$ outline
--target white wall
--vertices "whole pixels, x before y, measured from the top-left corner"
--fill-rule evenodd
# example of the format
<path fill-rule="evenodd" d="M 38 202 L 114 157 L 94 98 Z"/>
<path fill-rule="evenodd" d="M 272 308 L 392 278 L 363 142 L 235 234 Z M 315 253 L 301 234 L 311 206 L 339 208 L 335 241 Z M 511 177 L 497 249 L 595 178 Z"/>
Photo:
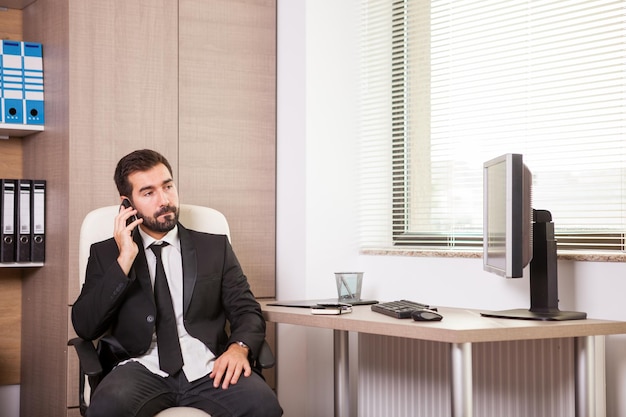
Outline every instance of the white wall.
<path fill-rule="evenodd" d="M 365 270 L 363 296 L 383 300 L 407 298 L 432 304 L 487 309 L 525 307 L 528 303 L 528 280 L 505 280 L 482 271 L 482 259 L 363 256 L 358 254 L 356 190 L 357 104 L 356 98 L 358 50 L 356 32 L 359 21 L 358 0 L 278 0 L 278 81 L 277 294 L 282 299 L 322 298 L 335 296 L 333 272 L 342 269 Z M 281 325 L 279 329 L 278 362 L 278 393 L 287 417 L 332 415 L 332 332 Z M 561 308 L 586 311 L 593 318 L 626 320 L 626 263 L 559 262 Z M 626 415 L 626 398 L 619 395 L 626 380 L 626 336 L 612 336 L 607 339 L 607 416 Z"/>

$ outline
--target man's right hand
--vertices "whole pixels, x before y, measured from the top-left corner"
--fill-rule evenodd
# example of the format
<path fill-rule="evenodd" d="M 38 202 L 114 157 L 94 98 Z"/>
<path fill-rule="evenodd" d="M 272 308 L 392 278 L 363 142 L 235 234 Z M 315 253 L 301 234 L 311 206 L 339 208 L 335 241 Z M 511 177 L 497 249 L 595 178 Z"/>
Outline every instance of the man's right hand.
<path fill-rule="evenodd" d="M 138 214 L 134 208 L 130 207 L 129 208 L 121 207 L 119 212 L 114 221 L 114 238 L 119 250 L 119 255 L 117 259 L 120 266 L 127 276 L 139 250 L 138 245 L 133 241 L 132 230 L 140 225 L 143 221 L 143 219 L 138 219 L 131 223 L 127 227 L 126 222 L 131 216 Z"/>

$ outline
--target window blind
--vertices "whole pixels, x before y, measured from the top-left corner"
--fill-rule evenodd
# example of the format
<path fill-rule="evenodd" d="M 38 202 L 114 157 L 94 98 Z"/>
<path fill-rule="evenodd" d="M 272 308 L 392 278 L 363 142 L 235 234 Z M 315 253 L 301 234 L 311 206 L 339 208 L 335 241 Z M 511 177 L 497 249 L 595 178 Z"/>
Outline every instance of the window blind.
<path fill-rule="evenodd" d="M 363 248 L 409 247 L 451 250 L 477 249 L 482 246 L 482 163 L 507 152 L 521 153 L 533 174 L 533 207 L 552 212 L 560 250 L 624 251 L 626 189 L 626 0 L 554 0 L 550 1 L 488 0 L 463 1 L 363 0 L 361 21 L 360 196 L 361 243 Z"/>

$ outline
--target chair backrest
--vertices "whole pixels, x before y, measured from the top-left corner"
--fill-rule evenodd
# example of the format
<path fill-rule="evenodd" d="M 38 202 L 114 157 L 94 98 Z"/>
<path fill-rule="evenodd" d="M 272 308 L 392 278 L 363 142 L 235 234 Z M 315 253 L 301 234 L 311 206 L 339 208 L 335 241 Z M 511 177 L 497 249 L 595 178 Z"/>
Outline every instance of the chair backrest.
<path fill-rule="evenodd" d="M 79 244 L 79 285 L 82 286 L 84 279 L 90 248 L 92 244 L 109 238 L 113 236 L 113 227 L 114 219 L 119 211 L 119 205 L 109 206 L 96 209 L 88 213 L 84 219 L 80 229 Z M 214 209 L 208 207 L 193 205 L 181 204 L 179 221 L 187 228 L 202 232 L 226 235 L 230 239 L 230 232 L 228 223 L 224 215 L 220 212 Z"/>

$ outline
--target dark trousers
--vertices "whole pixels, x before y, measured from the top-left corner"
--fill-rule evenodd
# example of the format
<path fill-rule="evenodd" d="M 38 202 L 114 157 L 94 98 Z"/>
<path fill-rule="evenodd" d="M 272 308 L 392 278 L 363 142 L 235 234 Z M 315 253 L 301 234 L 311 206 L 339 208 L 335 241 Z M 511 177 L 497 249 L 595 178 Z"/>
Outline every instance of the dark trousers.
<path fill-rule="evenodd" d="M 87 412 L 87 417 L 151 417 L 164 409 L 176 406 L 194 407 L 205 411 L 213 417 L 278 417 L 282 415 L 282 410 L 274 393 L 261 376 L 254 372 L 250 377 L 241 376 L 237 384 L 230 385 L 228 389 L 214 388 L 212 379 L 207 376 L 189 383 L 182 371 L 168 378 L 164 378 L 154 374 L 138 363 L 130 362 L 112 370 L 100 383 L 92 395 L 91 402 Z"/>

